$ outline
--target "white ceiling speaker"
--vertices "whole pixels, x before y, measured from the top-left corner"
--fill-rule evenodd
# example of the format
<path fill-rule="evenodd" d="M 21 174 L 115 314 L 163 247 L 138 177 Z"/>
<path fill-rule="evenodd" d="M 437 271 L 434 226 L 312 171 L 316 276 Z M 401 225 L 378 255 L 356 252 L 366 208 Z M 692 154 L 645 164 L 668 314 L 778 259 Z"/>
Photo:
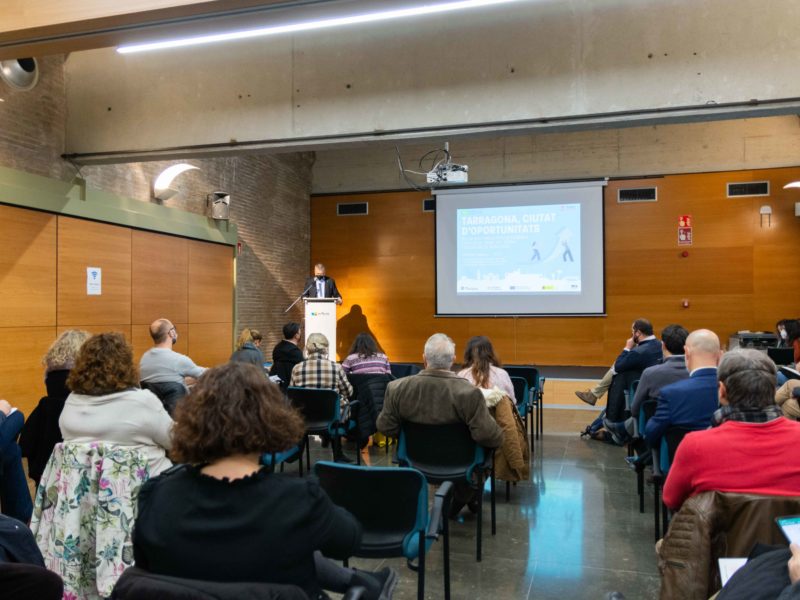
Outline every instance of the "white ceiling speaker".
<path fill-rule="evenodd" d="M 20 58 L 0 61 L 0 78 L 15 90 L 26 91 L 32 89 L 38 83 L 39 75 L 39 71 L 38 64 L 35 58 Z"/>
<path fill-rule="evenodd" d="M 214 220 L 229 220 L 230 216 L 230 194 L 223 191 L 217 191 L 207 195 L 207 204 L 210 208 L 211 216 Z"/>

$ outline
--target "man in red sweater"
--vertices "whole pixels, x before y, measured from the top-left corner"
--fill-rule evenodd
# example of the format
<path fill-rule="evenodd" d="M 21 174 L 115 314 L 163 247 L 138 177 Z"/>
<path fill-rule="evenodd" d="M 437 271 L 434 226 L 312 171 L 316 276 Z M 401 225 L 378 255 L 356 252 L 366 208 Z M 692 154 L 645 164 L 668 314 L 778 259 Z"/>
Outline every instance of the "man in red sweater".
<path fill-rule="evenodd" d="M 800 496 L 800 462 L 790 458 L 800 443 L 800 423 L 783 418 L 780 408 L 774 403 L 776 374 L 775 364 L 763 353 L 748 348 L 725 353 L 718 368 L 719 398 L 722 407 L 714 416 L 717 427 L 688 434 L 679 445 L 663 491 L 663 501 L 672 511 L 677 511 L 686 499 L 696 494 L 712 490 L 730 492 L 786 496 Z"/>

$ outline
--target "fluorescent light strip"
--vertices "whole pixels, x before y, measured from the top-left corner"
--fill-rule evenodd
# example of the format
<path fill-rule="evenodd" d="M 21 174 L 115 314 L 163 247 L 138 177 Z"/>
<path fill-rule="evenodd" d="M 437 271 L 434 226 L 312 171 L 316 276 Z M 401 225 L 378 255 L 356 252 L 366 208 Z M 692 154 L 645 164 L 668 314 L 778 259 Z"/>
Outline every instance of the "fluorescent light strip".
<path fill-rule="evenodd" d="M 255 29 L 208 35 L 197 36 L 159 42 L 125 45 L 117 48 L 117 53 L 126 54 L 197 45 L 299 32 L 324 29 L 355 24 L 371 23 L 396 19 L 435 14 L 519 2 L 523 0 L 465 0 L 463 1 L 424 5 L 415 7 L 303 22 L 292 24 L 259 28 Z"/>

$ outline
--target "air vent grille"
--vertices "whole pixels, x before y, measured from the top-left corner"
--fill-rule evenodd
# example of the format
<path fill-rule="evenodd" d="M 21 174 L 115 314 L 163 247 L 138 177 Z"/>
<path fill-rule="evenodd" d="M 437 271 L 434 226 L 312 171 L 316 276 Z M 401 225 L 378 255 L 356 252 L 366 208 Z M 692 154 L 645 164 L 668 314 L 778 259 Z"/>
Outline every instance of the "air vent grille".
<path fill-rule="evenodd" d="M 423 209 L 422 207 L 423 212 L 435 212 L 436 208 L 436 198 L 428 198 L 423 200 Z"/>
<path fill-rule="evenodd" d="M 640 188 L 634 188 L 618 189 L 618 203 L 644 202 L 657 202 L 657 187 L 642 187 Z"/>
<path fill-rule="evenodd" d="M 345 216 L 368 215 L 368 202 L 362 202 L 360 203 L 337 203 L 337 216 Z"/>
<path fill-rule="evenodd" d="M 747 182 L 727 183 L 727 197 L 733 197 L 770 196 L 770 186 L 769 181 L 758 181 L 754 182 Z"/>

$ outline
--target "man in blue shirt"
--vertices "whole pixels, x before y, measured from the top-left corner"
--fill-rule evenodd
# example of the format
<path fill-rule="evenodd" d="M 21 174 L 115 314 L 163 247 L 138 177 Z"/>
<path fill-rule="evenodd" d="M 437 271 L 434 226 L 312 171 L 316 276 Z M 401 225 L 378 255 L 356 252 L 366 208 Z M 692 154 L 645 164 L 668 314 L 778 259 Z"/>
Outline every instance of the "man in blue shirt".
<path fill-rule="evenodd" d="M 711 424 L 712 415 L 718 407 L 718 391 L 717 368 L 721 355 L 719 338 L 713 331 L 702 329 L 691 333 L 687 339 L 685 348 L 686 362 L 690 375 L 688 379 L 663 387 L 660 391 L 655 415 L 648 422 L 644 434 L 647 442 L 651 447 L 655 447 L 669 427 L 676 426 L 699 430 L 708 428 Z"/>

